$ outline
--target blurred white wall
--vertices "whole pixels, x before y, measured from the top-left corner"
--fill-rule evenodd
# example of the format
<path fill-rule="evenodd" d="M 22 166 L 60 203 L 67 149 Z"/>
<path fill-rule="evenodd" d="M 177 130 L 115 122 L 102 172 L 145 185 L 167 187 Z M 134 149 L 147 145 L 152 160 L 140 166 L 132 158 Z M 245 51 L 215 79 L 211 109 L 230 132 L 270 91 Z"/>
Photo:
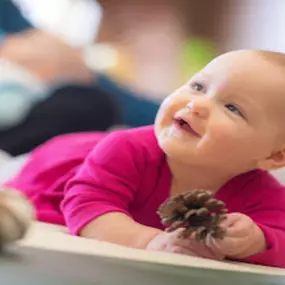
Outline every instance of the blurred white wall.
<path fill-rule="evenodd" d="M 253 48 L 264 49 L 282 52 L 285 52 L 285 34 L 284 30 L 285 26 L 285 0 L 237 0 L 232 2 L 233 6 L 230 10 L 230 12 L 225 15 L 225 21 L 226 21 L 224 30 L 225 42 L 225 48 L 228 50 L 244 48 Z"/>
<path fill-rule="evenodd" d="M 61 37 L 70 44 L 76 46 L 82 46 L 90 44 L 96 38 L 102 18 L 102 11 L 100 5 L 94 0 L 12 0 L 21 10 L 24 16 L 30 20 L 33 25 Z"/>

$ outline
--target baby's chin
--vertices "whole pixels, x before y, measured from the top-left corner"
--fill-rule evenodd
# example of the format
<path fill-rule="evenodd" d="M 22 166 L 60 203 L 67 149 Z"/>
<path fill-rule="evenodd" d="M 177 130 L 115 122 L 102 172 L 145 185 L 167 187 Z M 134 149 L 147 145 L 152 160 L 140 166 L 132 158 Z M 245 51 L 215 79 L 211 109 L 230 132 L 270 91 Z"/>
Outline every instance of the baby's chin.
<path fill-rule="evenodd" d="M 185 138 L 174 137 L 167 134 L 168 133 L 161 132 L 158 136 L 157 134 L 157 139 L 159 146 L 166 155 L 171 158 L 186 162 L 189 161 L 194 154 L 195 150 L 195 146 L 187 143 L 187 141 L 185 141 Z"/>

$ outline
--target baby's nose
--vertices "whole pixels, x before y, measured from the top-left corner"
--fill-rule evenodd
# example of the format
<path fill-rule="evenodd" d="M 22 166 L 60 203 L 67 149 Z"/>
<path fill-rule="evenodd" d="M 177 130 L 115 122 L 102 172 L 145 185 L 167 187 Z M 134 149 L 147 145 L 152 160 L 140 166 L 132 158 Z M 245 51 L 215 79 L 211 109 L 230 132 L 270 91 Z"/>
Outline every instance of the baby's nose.
<path fill-rule="evenodd" d="M 207 101 L 208 100 L 202 99 L 198 99 L 196 100 L 192 100 L 187 104 L 187 108 L 189 108 L 194 115 L 204 118 L 208 117 L 209 113 L 209 105 Z"/>

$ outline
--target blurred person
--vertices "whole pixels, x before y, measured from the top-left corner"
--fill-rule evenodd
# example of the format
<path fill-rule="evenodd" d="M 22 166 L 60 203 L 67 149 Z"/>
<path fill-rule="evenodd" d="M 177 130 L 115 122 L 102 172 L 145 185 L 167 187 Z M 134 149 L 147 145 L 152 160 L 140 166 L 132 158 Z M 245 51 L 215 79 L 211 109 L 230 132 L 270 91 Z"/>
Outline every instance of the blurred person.
<path fill-rule="evenodd" d="M 47 2 L 46 0 L 13 0 L 23 12 L 29 20 L 34 26 L 43 30 L 60 38 L 69 45 L 79 48 L 82 51 L 97 40 L 97 34 L 101 34 L 102 22 L 105 18 L 109 16 L 109 12 L 105 5 L 104 1 L 86 0 L 77 1 L 63 0 L 51 0 Z M 158 109 L 160 100 L 154 100 L 153 95 L 146 91 L 139 91 L 129 87 L 113 78 L 94 70 L 90 71 L 92 75 L 90 82 L 92 87 L 112 94 L 116 100 L 117 106 L 120 110 L 122 122 L 121 123 L 130 127 L 134 127 L 153 123 L 155 115 Z M 128 1 L 124 1 L 123 6 L 129 9 L 132 5 Z M 163 98 L 165 95 L 162 91 L 159 97 Z M 85 63 L 90 59 L 84 58 Z"/>
<path fill-rule="evenodd" d="M 27 24 L 12 27 L 3 22 L 1 28 L 2 33 L 0 51 L 0 149 L 4 150 L 13 155 L 18 155 L 30 151 L 39 144 L 54 136 L 62 133 L 95 130 L 104 131 L 118 123 L 118 112 L 112 97 L 108 92 L 95 88 L 91 85 L 93 74 L 85 65 L 79 49 L 68 44 L 58 37 L 44 31 L 32 27 Z M 13 2 L 7 2 L 0 8 L 13 7 Z M 18 10 L 9 8 L 8 11 L 17 12 Z M 15 14 L 17 19 L 20 14 Z"/>
<path fill-rule="evenodd" d="M 27 129 L 33 117 L 31 112 L 41 106 L 48 106 L 51 100 L 55 105 L 55 100 L 52 96 L 54 92 L 58 94 L 61 86 L 68 85 L 71 81 L 73 85 L 79 84 L 77 89 L 84 94 L 84 88 L 88 89 L 87 93 L 93 92 L 97 98 L 92 98 L 97 103 L 104 98 L 113 103 L 111 109 L 116 119 L 110 121 L 110 125 L 123 124 L 131 127 L 152 124 L 159 105 L 158 103 L 146 98 L 145 94 L 140 94 L 102 74 L 89 70 L 86 66 L 82 57 L 82 49 L 83 41 L 76 46 L 72 40 L 77 38 L 76 34 L 72 35 L 67 34 L 61 38 L 46 31 L 34 28 L 13 5 L 12 1 L 6 1 L 4 6 L 2 1 L 0 7 L 1 12 L 6 6 L 13 6 L 12 13 L 8 18 L 21 18 L 25 23 L 16 27 L 13 31 L 2 24 L 2 44 L 0 48 L 1 62 L 0 66 L 1 80 L 6 81 L 6 88 L 1 89 L 0 99 L 3 112 L 0 116 L 0 148 L 4 149 L 14 155 L 20 154 L 29 151 L 45 140 L 58 133 L 55 127 L 54 132 L 35 140 L 31 136 L 27 145 L 18 142 L 24 135 L 23 130 Z M 38 114 L 37 121 L 28 133 L 36 137 L 39 131 L 33 131 L 35 126 L 40 129 L 40 119 Z M 68 122 L 66 130 L 62 129 L 60 133 L 76 131 L 80 131 L 80 128 L 70 129 Z M 91 102 L 86 99 L 93 97 L 77 95 L 87 100 L 85 105 L 89 107 Z M 21 84 L 7 84 L 12 79 Z M 76 116 L 73 109 L 70 116 Z M 71 90 L 67 87 L 63 93 L 67 94 L 66 90 Z M 42 121 L 47 121 L 42 114 Z M 101 129 L 107 128 L 105 123 Z M 51 112 L 49 118 L 54 117 Z M 92 130 L 99 130 L 97 126 Z M 69 112 L 64 108 L 65 113 Z M 85 37 L 90 40 L 90 36 Z"/>

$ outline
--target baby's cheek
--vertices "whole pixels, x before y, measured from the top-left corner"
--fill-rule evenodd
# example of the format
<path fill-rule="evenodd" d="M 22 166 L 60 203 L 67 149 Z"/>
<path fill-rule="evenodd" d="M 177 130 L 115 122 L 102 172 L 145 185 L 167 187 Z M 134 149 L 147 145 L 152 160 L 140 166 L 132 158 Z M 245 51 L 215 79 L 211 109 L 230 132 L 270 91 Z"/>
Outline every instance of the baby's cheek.
<path fill-rule="evenodd" d="M 178 94 L 174 93 L 174 94 L 168 96 L 162 103 L 160 107 L 156 117 L 155 124 L 158 127 L 163 127 L 167 126 L 172 123 L 174 117 L 177 112 L 183 108 L 185 108 L 189 100 L 184 98 L 186 97 L 182 94 L 178 93 Z"/>
<path fill-rule="evenodd" d="M 173 116 L 175 108 L 175 104 L 171 96 L 169 96 L 163 101 L 159 108 L 156 118 L 155 124 L 162 124 L 166 122 Z"/>
<path fill-rule="evenodd" d="M 228 156 L 232 156 L 232 152 L 239 152 L 244 146 L 245 141 L 243 135 L 242 137 L 236 129 L 234 132 L 230 125 L 224 124 L 216 127 L 214 127 L 209 131 L 207 140 L 211 149 L 218 155 Z"/>
<path fill-rule="evenodd" d="M 237 136 L 236 132 L 232 130 L 231 126 L 228 124 L 224 123 L 224 124 L 213 125 L 209 128 L 207 133 L 208 133 L 209 138 L 212 142 L 213 143 L 218 145 L 219 146 L 223 147 L 227 145 L 231 145 L 236 141 L 238 136 Z"/>

